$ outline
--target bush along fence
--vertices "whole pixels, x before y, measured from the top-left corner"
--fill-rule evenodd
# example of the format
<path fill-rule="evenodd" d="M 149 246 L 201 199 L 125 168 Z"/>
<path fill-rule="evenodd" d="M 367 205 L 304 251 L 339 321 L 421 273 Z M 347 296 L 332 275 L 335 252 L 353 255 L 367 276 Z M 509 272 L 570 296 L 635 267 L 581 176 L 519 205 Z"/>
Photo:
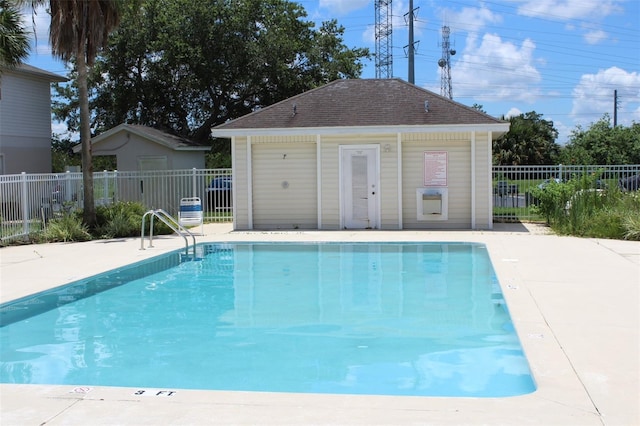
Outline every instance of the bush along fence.
<path fill-rule="evenodd" d="M 106 205 L 121 201 L 139 202 L 147 209 L 162 208 L 177 219 L 181 198 L 198 197 L 201 201 L 205 222 L 232 222 L 232 206 L 231 169 L 189 169 L 183 170 L 132 172 L 106 171 L 94 173 L 94 197 L 96 205 Z M 42 231 L 49 220 L 83 208 L 83 186 L 82 173 L 76 172 L 52 174 L 32 174 L 4 175 L 0 176 L 0 235 L 3 242 L 27 236 L 31 233 Z"/>
<path fill-rule="evenodd" d="M 585 166 L 575 165 L 553 165 L 551 166 L 493 166 L 493 217 L 495 222 L 516 221 L 545 221 L 536 208 L 538 201 L 534 195 L 534 189 L 544 188 L 552 182 L 567 182 L 583 177 L 587 175 L 593 177 L 595 189 L 610 189 L 617 188 L 623 191 L 638 190 L 638 177 L 640 173 L 640 165 L 589 165 Z"/>
<path fill-rule="evenodd" d="M 181 198 L 196 197 L 201 199 L 205 223 L 232 221 L 233 199 L 231 169 L 189 169 L 184 170 L 130 172 L 108 171 L 94 172 L 94 196 L 96 205 L 106 205 L 120 201 L 139 202 L 147 209 L 161 208 L 177 218 Z M 82 173 L 76 172 L 55 174 L 25 174 L 0 176 L 0 235 L 3 241 L 20 238 L 42 230 L 51 219 L 83 207 L 83 190 Z M 587 174 L 597 174 L 596 184 L 601 188 L 619 187 L 621 183 L 629 181 L 631 186 L 624 190 L 637 189 L 637 177 L 633 188 L 633 178 L 640 175 L 640 165 L 610 166 L 571 166 L 556 165 L 552 166 L 493 166 L 493 221 L 545 221 L 535 208 L 537 201 L 533 195 L 533 189 L 543 187 L 552 181 L 568 181 Z"/>

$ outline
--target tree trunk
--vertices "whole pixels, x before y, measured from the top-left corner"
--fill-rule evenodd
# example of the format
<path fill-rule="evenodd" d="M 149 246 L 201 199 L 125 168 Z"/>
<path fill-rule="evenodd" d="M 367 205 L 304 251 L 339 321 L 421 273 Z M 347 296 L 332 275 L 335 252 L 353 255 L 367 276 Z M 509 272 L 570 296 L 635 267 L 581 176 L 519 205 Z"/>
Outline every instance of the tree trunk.
<path fill-rule="evenodd" d="M 87 67 L 84 53 L 79 53 L 76 58 L 76 62 L 78 71 L 78 76 L 77 80 L 79 89 L 80 119 L 80 138 L 82 150 L 83 193 L 84 197 L 83 210 L 83 221 L 92 231 L 95 227 L 96 223 L 96 213 L 94 195 L 92 155 L 90 121 L 87 75 Z"/>

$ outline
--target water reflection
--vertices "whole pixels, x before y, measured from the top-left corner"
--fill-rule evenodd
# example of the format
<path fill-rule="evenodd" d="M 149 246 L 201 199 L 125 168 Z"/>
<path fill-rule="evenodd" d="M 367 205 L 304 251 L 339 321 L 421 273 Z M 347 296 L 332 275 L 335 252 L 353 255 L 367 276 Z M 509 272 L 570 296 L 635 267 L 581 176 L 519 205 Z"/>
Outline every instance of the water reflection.
<path fill-rule="evenodd" d="M 123 274 L 115 274 L 112 286 L 104 276 L 99 281 L 107 289 L 73 301 L 1 328 L 2 352 L 0 375 L 1 382 L 133 386 L 302 392 L 374 393 L 404 395 L 438 395 L 499 396 L 529 392 L 534 390 L 528 367 L 510 323 L 502 295 L 484 247 L 475 244 L 276 244 L 204 245 L 201 261 L 185 262 L 165 270 L 132 273 L 134 279 L 122 286 Z M 76 284 L 56 295 L 57 299 L 80 293 Z"/>

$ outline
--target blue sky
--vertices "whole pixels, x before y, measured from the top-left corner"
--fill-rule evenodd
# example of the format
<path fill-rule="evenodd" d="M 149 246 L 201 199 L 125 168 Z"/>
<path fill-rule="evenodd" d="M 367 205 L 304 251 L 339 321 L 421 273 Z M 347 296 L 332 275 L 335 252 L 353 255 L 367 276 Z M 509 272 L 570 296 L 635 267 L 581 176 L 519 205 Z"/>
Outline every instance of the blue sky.
<path fill-rule="evenodd" d="M 633 121 L 640 122 L 640 0 L 503 0 L 483 1 L 469 0 L 449 1 L 415 0 L 414 38 L 416 42 L 415 67 L 415 84 L 441 94 L 441 71 L 437 63 L 442 55 L 442 26 L 450 27 L 450 43 L 457 53 L 451 57 L 452 99 L 467 105 L 480 104 L 489 114 L 500 117 L 534 111 L 553 121 L 560 134 L 558 143 L 565 143 L 571 132 L 579 124 L 585 127 L 598 120 L 607 112 L 613 119 L 615 89 L 618 93 L 618 124 L 630 125 Z M 319 22 L 334 18 L 345 28 L 345 42 L 348 47 L 366 47 L 375 52 L 375 13 L 374 0 L 297 0 L 308 12 L 308 19 Z M 408 26 L 405 17 L 409 10 L 409 0 L 392 0 L 393 30 L 392 34 L 393 76 L 408 80 L 406 49 L 408 42 Z M 27 63 L 57 73 L 66 74 L 63 64 L 51 57 L 48 45 L 48 19 L 44 12 L 35 17 L 38 37 Z M 376 78 L 375 59 L 366 62 L 362 78 Z M 54 131 L 62 131 L 61 125 L 54 125 Z"/>

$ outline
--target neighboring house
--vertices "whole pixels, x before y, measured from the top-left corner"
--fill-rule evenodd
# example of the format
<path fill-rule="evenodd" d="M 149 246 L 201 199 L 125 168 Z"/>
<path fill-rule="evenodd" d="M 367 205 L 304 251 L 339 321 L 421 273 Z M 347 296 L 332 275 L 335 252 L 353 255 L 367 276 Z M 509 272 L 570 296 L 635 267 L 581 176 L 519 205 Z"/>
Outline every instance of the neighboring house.
<path fill-rule="evenodd" d="M 51 141 L 52 137 L 51 124 L 51 82 L 67 82 L 66 78 L 29 65 L 24 64 L 12 69 L 3 68 L 0 77 L 0 174 L 17 174 L 22 172 L 33 173 L 48 173 L 52 172 L 51 155 Z"/>
<path fill-rule="evenodd" d="M 140 125 L 121 124 L 92 138 L 92 156 L 104 156 L 111 155 L 116 156 L 118 171 L 145 171 L 158 170 L 201 169 L 205 168 L 205 155 L 212 147 L 198 144 L 190 140 L 149 127 Z M 81 144 L 74 146 L 73 151 L 77 153 L 81 153 Z"/>
<path fill-rule="evenodd" d="M 510 130 L 508 123 L 398 79 L 354 79 L 335 81 L 213 128 L 211 135 L 232 140 L 234 229 L 492 229 L 492 141 Z"/>
<path fill-rule="evenodd" d="M 141 125 L 121 124 L 92 138 L 92 156 L 116 156 L 117 172 L 150 172 L 134 175 L 141 180 L 134 185 L 135 190 L 131 192 L 132 188 L 128 179 L 118 180 L 118 198 L 122 201 L 138 201 L 148 206 L 170 210 L 179 206 L 180 198 L 192 195 L 192 191 L 184 190 L 177 199 L 172 192 L 167 190 L 167 180 L 164 174 L 151 173 L 155 171 L 205 169 L 205 154 L 212 148 L 208 145 L 204 146 L 187 139 L 167 133 L 157 129 Z M 181 177 L 182 181 L 178 183 L 174 182 L 179 188 L 189 188 L 192 181 L 191 175 Z M 81 153 L 81 143 L 72 148 L 75 153 Z"/>

